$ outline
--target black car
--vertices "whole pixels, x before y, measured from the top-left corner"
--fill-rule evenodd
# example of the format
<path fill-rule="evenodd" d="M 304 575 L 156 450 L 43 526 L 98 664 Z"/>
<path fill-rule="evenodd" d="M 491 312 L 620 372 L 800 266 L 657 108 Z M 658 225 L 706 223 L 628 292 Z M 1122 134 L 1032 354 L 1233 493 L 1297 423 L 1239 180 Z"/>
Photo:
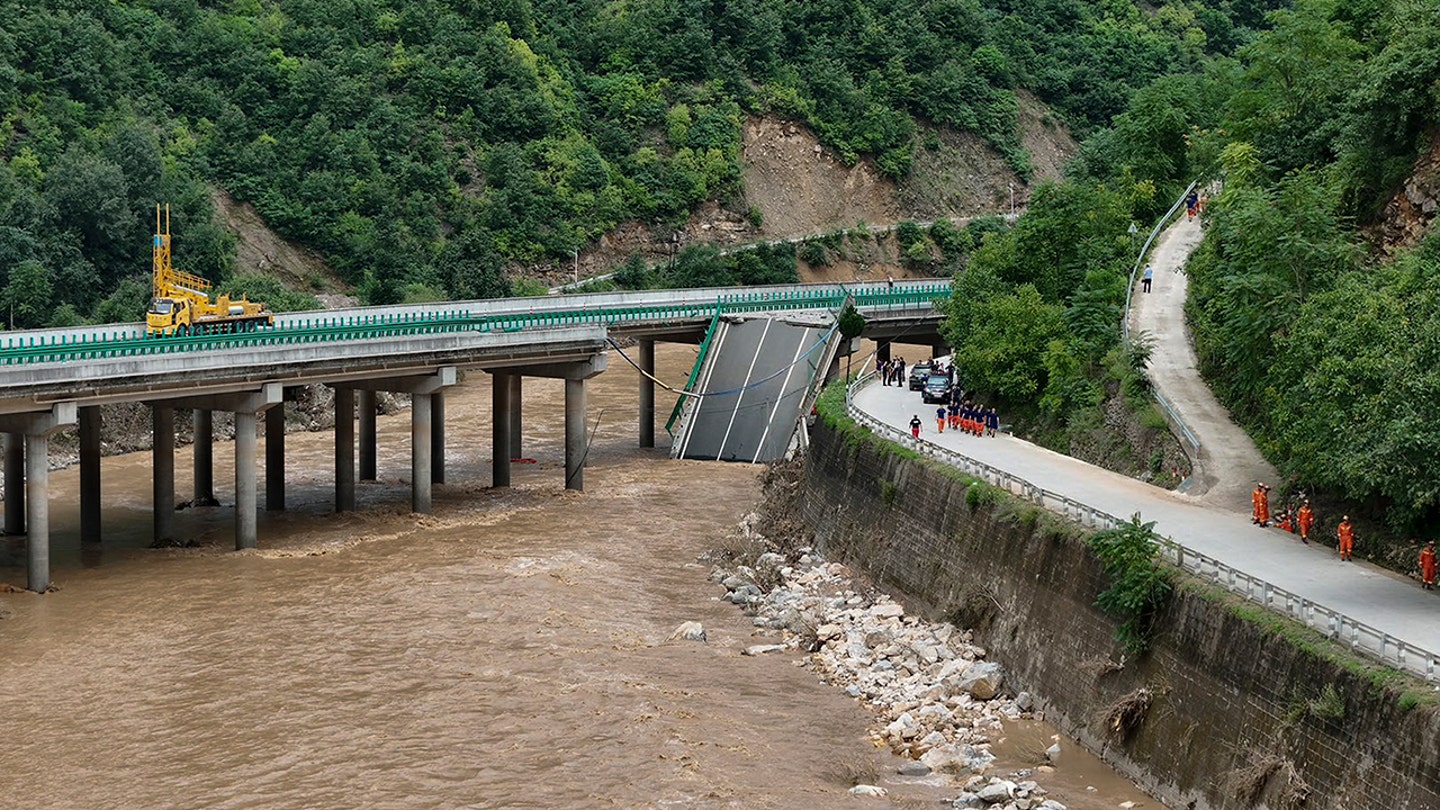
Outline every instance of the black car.
<path fill-rule="evenodd" d="M 951 389 L 948 375 L 935 374 L 929 376 L 922 389 L 922 400 L 926 403 L 934 403 L 949 404 Z"/>
<path fill-rule="evenodd" d="M 914 391 L 921 391 L 931 375 L 932 365 L 927 361 L 923 361 L 915 364 L 912 368 L 909 375 L 909 390 Z"/>

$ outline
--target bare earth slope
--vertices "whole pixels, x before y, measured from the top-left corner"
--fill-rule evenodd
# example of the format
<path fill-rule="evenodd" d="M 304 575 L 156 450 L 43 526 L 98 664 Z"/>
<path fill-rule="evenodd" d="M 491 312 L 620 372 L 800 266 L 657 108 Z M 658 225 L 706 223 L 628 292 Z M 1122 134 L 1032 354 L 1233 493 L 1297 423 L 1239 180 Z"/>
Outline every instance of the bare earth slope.
<path fill-rule="evenodd" d="M 1155 271 L 1151 294 L 1135 291 L 1131 314 L 1131 329 L 1148 333 L 1155 343 L 1148 374 L 1159 392 L 1174 405 L 1183 420 L 1198 437 L 1201 447 L 1189 492 L 1207 504 L 1238 512 L 1250 512 L 1249 494 L 1258 480 L 1274 483 L 1278 475 L 1272 466 L 1262 457 L 1248 435 L 1235 424 L 1201 377 L 1183 312 L 1189 277 L 1181 272 L 1188 257 L 1201 240 L 1200 222 L 1182 219 L 1163 233 L 1150 259 Z"/>

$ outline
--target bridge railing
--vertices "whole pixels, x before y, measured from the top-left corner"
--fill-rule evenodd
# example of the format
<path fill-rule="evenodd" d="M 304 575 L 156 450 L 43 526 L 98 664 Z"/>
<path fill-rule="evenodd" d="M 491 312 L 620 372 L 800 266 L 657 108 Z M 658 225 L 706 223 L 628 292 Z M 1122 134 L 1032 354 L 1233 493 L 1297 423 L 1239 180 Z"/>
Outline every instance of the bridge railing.
<path fill-rule="evenodd" d="M 1440 653 L 1406 642 L 1386 632 L 1187 547 L 1165 536 L 1157 540 L 1163 559 L 1182 570 L 1297 621 L 1356 652 L 1434 682 L 1440 681 Z M 1129 521 L 1069 497 L 1040 487 L 1030 481 L 950 449 L 919 439 L 860 410 L 854 402 L 855 393 L 875 380 L 873 373 L 860 377 L 846 389 L 846 412 L 852 420 L 886 439 L 958 469 L 1029 502 L 1058 513 L 1082 525 L 1099 530 L 1115 528 Z"/>
<path fill-rule="evenodd" d="M 555 299 L 513 299 L 406 308 L 377 308 L 294 314 L 278 318 L 276 327 L 231 333 L 155 338 L 133 325 L 121 325 L 112 330 L 92 328 L 0 334 L 0 364 L 5 366 L 216 350 L 242 346 L 276 346 L 462 332 L 506 332 L 586 326 L 622 326 L 628 324 L 709 323 L 719 306 L 721 313 L 837 309 L 848 295 L 855 294 L 863 311 L 930 310 L 934 299 L 948 295 L 949 279 L 895 284 L 858 285 L 853 291 L 844 285 L 798 285 L 737 292 L 732 288 L 703 291 L 684 290 L 643 296 L 618 303 L 587 302 L 585 296 L 567 296 L 562 299 L 579 299 L 562 308 L 554 306 Z M 527 302 L 538 301 L 546 305 L 534 309 Z"/>

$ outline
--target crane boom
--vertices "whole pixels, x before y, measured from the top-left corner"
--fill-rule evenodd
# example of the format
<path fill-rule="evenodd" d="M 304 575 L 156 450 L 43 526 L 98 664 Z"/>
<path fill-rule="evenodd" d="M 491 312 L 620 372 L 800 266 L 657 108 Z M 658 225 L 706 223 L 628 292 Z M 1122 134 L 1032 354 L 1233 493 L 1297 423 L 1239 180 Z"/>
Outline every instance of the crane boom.
<path fill-rule="evenodd" d="M 203 334 L 254 330 L 259 327 L 273 325 L 274 315 L 263 303 L 252 302 L 243 296 L 237 301 L 224 294 L 212 302 L 210 296 L 211 282 L 200 276 L 176 270 L 171 261 L 170 211 L 168 204 L 156 204 L 156 225 L 152 248 L 152 275 L 153 297 L 147 316 L 147 333 L 157 336 Z"/>

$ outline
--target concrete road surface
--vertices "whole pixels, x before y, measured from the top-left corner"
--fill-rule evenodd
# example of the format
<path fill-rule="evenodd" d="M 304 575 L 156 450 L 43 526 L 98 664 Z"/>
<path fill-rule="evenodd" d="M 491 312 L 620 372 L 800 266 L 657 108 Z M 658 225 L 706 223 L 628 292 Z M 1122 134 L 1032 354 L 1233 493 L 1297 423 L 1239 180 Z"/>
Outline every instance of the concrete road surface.
<path fill-rule="evenodd" d="M 1151 255 L 1154 277 L 1150 294 L 1141 291 L 1138 283 L 1132 298 L 1130 327 L 1133 335 L 1144 331 L 1154 343 L 1148 373 L 1157 390 L 1176 408 L 1181 418 L 1200 441 L 1201 451 L 1187 492 L 1203 502 L 1248 515 L 1251 511 L 1250 494 L 1257 480 L 1277 484 L 1277 471 L 1263 458 L 1248 435 L 1235 424 L 1198 372 L 1198 364 L 1183 314 L 1189 277 L 1182 272 L 1187 259 L 1202 238 L 1199 221 L 1182 218 L 1163 233 Z"/>
<path fill-rule="evenodd" d="M 918 413 L 924 425 L 920 437 L 1021 477 L 1034 484 L 1122 518 L 1139 512 L 1144 520 L 1156 522 L 1156 530 L 1183 545 L 1352 618 L 1371 625 L 1426 650 L 1440 651 L 1440 592 L 1422 591 L 1417 582 L 1362 562 L 1340 562 L 1333 548 L 1301 544 L 1297 537 L 1274 528 L 1263 529 L 1250 524 L 1248 507 L 1242 515 L 1223 505 L 1201 502 L 1056 453 L 1010 436 L 979 438 L 957 432 L 935 433 L 934 407 L 922 404 L 919 393 L 872 383 L 856 395 L 857 408 L 907 433 L 911 416 Z"/>

